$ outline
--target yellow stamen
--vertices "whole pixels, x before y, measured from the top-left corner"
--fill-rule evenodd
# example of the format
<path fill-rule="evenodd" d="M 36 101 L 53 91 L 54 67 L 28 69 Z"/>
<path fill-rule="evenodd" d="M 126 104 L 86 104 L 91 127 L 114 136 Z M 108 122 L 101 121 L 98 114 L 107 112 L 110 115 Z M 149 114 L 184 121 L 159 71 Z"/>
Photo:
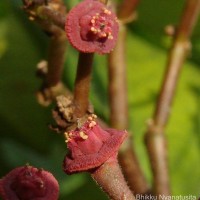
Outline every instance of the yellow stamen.
<path fill-rule="evenodd" d="M 95 23 L 95 19 L 92 19 L 91 22 L 93 25 Z"/>
<path fill-rule="evenodd" d="M 89 125 L 89 129 L 90 128 L 94 127 L 97 123 L 95 121 L 91 121 Z"/>
<path fill-rule="evenodd" d="M 91 117 L 90 115 L 88 118 L 89 121 L 92 121 L 93 119 L 92 115 Z"/>
<path fill-rule="evenodd" d="M 94 33 L 96 34 L 97 33 L 97 29 L 96 29 L 93 27 L 92 26 L 90 30 Z"/>
<path fill-rule="evenodd" d="M 97 115 L 93 114 L 92 115 L 92 116 L 95 120 L 97 117 Z"/>
<path fill-rule="evenodd" d="M 112 14 L 110 13 L 112 12 L 106 9 L 104 9 L 103 12 L 108 15 Z"/>
<path fill-rule="evenodd" d="M 106 33 L 102 33 L 101 36 L 102 37 L 106 37 L 107 36 Z"/>
<path fill-rule="evenodd" d="M 112 39 L 111 40 L 114 38 L 112 37 L 114 36 L 110 35 L 109 34 L 108 39 Z"/>
<path fill-rule="evenodd" d="M 64 135 L 66 140 L 64 141 L 67 143 L 72 139 L 70 138 L 72 135 L 72 133 L 65 132 Z"/>
<path fill-rule="evenodd" d="M 81 132 L 79 132 L 81 138 L 85 140 L 88 138 L 88 134 L 87 136 L 82 130 Z"/>

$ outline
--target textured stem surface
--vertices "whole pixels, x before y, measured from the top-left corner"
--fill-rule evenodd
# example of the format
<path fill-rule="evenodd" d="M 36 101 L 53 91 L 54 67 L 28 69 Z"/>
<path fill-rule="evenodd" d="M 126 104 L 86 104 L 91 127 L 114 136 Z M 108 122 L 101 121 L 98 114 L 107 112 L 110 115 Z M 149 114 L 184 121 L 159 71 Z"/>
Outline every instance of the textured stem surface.
<path fill-rule="evenodd" d="M 164 135 L 164 129 L 167 123 L 169 117 L 172 101 L 175 95 L 175 91 L 182 66 L 187 56 L 190 45 L 189 40 L 195 24 L 196 24 L 197 18 L 199 14 L 200 8 L 200 0 L 187 0 L 184 12 L 179 25 L 177 31 L 171 50 L 169 54 L 165 76 L 163 81 L 160 93 L 156 106 L 155 112 L 152 120 L 150 121 L 146 137 L 146 142 L 149 155 L 154 177 L 154 190 L 156 195 L 162 194 L 166 195 L 170 195 L 169 179 L 167 159 L 166 141 Z"/>
<path fill-rule="evenodd" d="M 65 28 L 66 14 L 62 13 L 61 13 L 58 11 L 56 11 L 52 9 L 47 6 L 44 5 L 40 7 L 39 8 L 37 12 L 37 13 L 41 18 L 46 19 L 46 21 L 52 22 L 55 25 L 59 27 L 64 30 Z"/>
<path fill-rule="evenodd" d="M 126 63 L 125 52 L 126 52 L 125 48 L 126 32 L 126 28 L 123 24 L 119 24 L 119 31 L 117 43 L 114 50 L 109 54 L 108 59 L 109 84 L 109 94 L 110 114 L 110 118 L 111 126 L 117 129 L 126 129 L 128 126 L 128 113 L 127 94 Z"/>
<path fill-rule="evenodd" d="M 91 76 L 92 70 L 92 66 L 94 54 L 92 53 L 84 53 L 80 52 L 79 54 L 79 58 L 78 62 L 76 78 L 75 82 L 74 95 L 75 112 L 75 116 L 78 117 L 82 117 L 86 112 L 88 108 L 89 102 L 89 95 Z"/>
<path fill-rule="evenodd" d="M 132 193 L 128 187 L 126 182 L 121 171 L 119 164 L 117 163 L 117 159 L 114 159 L 112 158 L 107 161 L 91 174 L 94 180 L 102 187 L 103 191 L 105 191 L 112 200 L 135 200 L 135 198 Z"/>
<path fill-rule="evenodd" d="M 42 29 L 50 36 L 50 42 L 49 49 L 48 62 L 42 62 L 38 63 L 38 68 L 37 75 L 44 80 L 40 89 L 37 93 L 38 102 L 43 106 L 47 106 L 54 100 L 57 95 L 64 94 L 68 94 L 68 91 L 61 82 L 61 77 L 64 63 L 64 59 L 66 47 L 66 43 L 67 39 L 64 31 L 62 30 L 65 26 L 58 26 L 55 21 L 59 22 L 63 22 L 66 15 L 66 8 L 62 0 L 52 0 L 45 5 L 45 1 L 40 1 L 34 0 L 32 1 L 24 0 L 24 9 L 27 13 L 29 15 L 29 19 L 39 24 Z"/>
<path fill-rule="evenodd" d="M 51 37 L 49 49 L 48 62 L 48 71 L 46 77 L 46 83 L 48 87 L 51 87 L 57 85 L 61 80 L 62 73 L 64 62 L 66 46 L 66 37 L 63 31 L 60 31 L 60 34 L 56 35 Z"/>

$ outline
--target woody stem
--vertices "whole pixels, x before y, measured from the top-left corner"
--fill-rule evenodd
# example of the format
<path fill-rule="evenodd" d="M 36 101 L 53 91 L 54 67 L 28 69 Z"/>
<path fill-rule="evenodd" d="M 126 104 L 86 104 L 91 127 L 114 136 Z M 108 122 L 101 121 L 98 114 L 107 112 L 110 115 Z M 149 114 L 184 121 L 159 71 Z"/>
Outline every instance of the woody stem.
<path fill-rule="evenodd" d="M 86 112 L 88 108 L 89 102 L 89 95 L 91 76 L 92 70 L 92 66 L 94 54 L 92 53 L 84 53 L 80 52 L 79 54 L 79 58 L 78 62 L 77 71 L 74 89 L 74 97 L 75 113 L 74 113 L 77 118 L 82 117 Z"/>

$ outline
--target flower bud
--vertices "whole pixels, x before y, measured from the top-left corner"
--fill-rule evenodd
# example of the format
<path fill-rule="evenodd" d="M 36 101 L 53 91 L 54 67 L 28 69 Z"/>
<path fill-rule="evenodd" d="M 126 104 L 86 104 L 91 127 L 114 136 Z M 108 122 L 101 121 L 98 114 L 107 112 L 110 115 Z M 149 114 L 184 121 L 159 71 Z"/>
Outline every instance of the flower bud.
<path fill-rule="evenodd" d="M 30 166 L 22 166 L 24 167 L 19 167 L 14 169 L 1 179 L 0 180 L 0 195 L 3 199 L 4 200 L 28 200 L 32 199 L 37 200 L 35 199 L 42 200 L 58 200 L 59 186 L 57 181 L 51 173 L 46 171 L 42 169 L 38 169 L 34 167 Z"/>

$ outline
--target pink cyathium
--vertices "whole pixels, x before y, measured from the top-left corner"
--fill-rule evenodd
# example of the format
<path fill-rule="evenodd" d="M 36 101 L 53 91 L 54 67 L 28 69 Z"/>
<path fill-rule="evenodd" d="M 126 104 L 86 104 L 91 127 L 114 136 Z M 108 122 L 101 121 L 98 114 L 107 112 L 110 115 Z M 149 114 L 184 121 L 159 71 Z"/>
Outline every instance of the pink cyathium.
<path fill-rule="evenodd" d="M 58 199 L 59 191 L 59 186 L 57 181 L 51 173 L 46 171 L 42 169 L 38 169 L 34 167 L 30 166 L 22 166 L 24 167 L 19 167 L 14 169 L 1 179 L 0 180 L 0 196 L 4 200 L 56 200 Z"/>
<path fill-rule="evenodd" d="M 79 128 L 79 127 L 74 130 L 65 133 L 66 141 L 68 149 L 69 147 L 70 154 L 65 157 L 63 165 L 64 170 L 67 174 L 71 174 L 84 171 L 88 171 L 96 168 L 100 166 L 110 158 L 116 158 L 118 150 L 121 144 L 124 140 L 127 135 L 127 131 L 119 131 L 112 129 L 103 130 L 95 121 L 96 115 L 93 115 L 87 118 L 89 119 Z"/>
<path fill-rule="evenodd" d="M 119 28 L 117 18 L 115 14 L 111 11 L 102 3 L 96 0 L 85 0 L 80 3 L 72 9 L 69 13 L 67 17 L 65 28 L 67 36 L 69 40 L 73 47 L 82 52 L 89 53 L 96 52 L 100 54 L 108 53 L 114 48 L 117 38 Z"/>

